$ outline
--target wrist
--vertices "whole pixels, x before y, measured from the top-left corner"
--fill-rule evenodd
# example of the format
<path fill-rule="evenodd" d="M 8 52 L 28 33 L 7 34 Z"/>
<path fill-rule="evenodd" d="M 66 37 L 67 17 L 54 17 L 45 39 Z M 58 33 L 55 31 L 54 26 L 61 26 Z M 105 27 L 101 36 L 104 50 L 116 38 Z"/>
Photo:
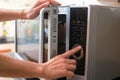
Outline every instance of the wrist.
<path fill-rule="evenodd" d="M 43 65 L 43 78 L 47 80 L 51 79 L 50 78 L 48 75 L 49 72 L 47 70 L 47 64 L 45 62 Z"/>
<path fill-rule="evenodd" d="M 45 63 L 37 65 L 39 66 L 39 67 L 35 69 L 35 74 L 36 72 L 35 76 L 39 78 L 43 78 L 46 79 L 46 74 L 45 70 L 46 68 L 44 64 Z"/>
<path fill-rule="evenodd" d="M 43 78 L 47 79 L 45 78 L 47 78 L 45 68 L 46 70 L 46 64 L 44 62 L 43 66 L 43 70 L 42 68 L 43 72 L 42 70 L 43 74 Z"/>
<path fill-rule="evenodd" d="M 24 10 L 23 8 L 20 12 L 20 19 L 27 19 L 26 14 L 25 8 Z"/>

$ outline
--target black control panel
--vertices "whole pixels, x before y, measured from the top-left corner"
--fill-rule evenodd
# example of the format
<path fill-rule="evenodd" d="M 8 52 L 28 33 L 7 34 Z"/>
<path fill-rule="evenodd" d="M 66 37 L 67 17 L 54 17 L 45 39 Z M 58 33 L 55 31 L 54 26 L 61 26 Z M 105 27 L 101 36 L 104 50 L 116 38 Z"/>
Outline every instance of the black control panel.
<path fill-rule="evenodd" d="M 75 72 L 75 74 L 79 75 L 84 76 L 85 70 L 85 57 L 86 53 L 85 55 L 86 51 L 86 43 L 87 29 L 87 18 L 88 8 L 86 7 L 78 7 L 80 8 L 74 7 L 76 8 L 71 8 L 70 11 L 70 29 L 69 33 L 70 31 L 69 35 L 70 33 L 69 45 L 69 49 L 71 49 L 77 45 L 81 45 L 83 49 L 83 50 L 78 52 L 73 56 L 72 56 L 69 58 L 76 59 L 77 63 L 77 68 Z M 79 58 L 80 55 L 83 55 L 82 58 Z"/>

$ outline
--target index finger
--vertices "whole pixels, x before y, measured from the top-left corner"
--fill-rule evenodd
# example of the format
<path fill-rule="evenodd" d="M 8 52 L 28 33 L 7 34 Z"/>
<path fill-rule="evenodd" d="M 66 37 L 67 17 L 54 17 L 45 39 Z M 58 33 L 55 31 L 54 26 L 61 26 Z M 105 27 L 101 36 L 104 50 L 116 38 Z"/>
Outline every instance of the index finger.
<path fill-rule="evenodd" d="M 81 46 L 79 46 L 77 47 L 72 49 L 68 51 L 61 55 L 62 57 L 67 58 L 79 51 L 81 48 Z"/>

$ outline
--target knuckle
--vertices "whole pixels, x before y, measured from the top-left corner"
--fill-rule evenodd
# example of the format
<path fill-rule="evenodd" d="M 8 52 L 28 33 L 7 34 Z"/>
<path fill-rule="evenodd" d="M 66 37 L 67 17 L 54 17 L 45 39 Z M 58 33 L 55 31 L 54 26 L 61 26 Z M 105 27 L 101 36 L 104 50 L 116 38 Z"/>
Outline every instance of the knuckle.
<path fill-rule="evenodd" d="M 73 68 L 76 69 L 76 66 L 74 64 Z"/>
<path fill-rule="evenodd" d="M 70 73 L 66 76 L 69 77 L 73 77 L 74 75 L 74 73 L 72 72 L 68 72 Z"/>
<path fill-rule="evenodd" d="M 62 58 L 61 61 L 64 63 L 66 63 L 66 59 Z"/>
<path fill-rule="evenodd" d="M 63 68 L 66 69 L 68 68 L 66 66 L 68 65 L 64 64 L 63 63 Z"/>
<path fill-rule="evenodd" d="M 75 60 L 72 61 L 76 64 L 78 62 Z"/>

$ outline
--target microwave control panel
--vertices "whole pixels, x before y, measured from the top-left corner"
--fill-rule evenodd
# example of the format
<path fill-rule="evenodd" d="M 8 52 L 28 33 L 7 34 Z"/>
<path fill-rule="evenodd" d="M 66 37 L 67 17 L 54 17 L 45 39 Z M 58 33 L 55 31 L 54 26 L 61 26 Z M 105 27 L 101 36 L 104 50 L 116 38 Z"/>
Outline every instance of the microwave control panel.
<path fill-rule="evenodd" d="M 78 7 L 80 8 L 74 7 L 76 8 L 72 7 L 74 8 L 70 8 L 70 19 L 69 34 L 69 49 L 71 49 L 77 46 L 77 45 L 81 45 L 82 46 L 82 50 L 81 50 L 74 55 L 69 58 L 74 59 L 76 59 L 77 63 L 77 68 L 75 72 L 76 75 L 79 75 L 84 76 L 85 70 L 85 62 L 86 48 L 86 44 L 87 30 L 87 18 L 88 8 L 86 7 Z"/>

